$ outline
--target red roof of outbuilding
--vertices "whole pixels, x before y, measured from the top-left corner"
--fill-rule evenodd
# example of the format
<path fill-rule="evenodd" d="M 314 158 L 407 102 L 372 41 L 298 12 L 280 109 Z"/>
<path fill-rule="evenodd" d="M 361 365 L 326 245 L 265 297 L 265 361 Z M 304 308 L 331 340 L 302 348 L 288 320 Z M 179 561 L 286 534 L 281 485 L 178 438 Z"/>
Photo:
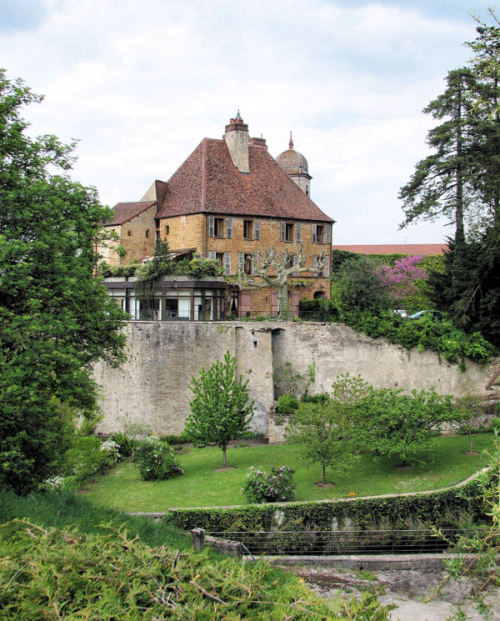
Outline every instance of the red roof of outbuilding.
<path fill-rule="evenodd" d="M 138 202 L 125 202 L 119 203 L 113 207 L 114 214 L 112 218 L 104 224 L 107 226 L 124 224 L 130 220 L 156 204 L 155 201 L 142 201 Z"/>
<path fill-rule="evenodd" d="M 167 182 L 157 182 L 158 218 L 162 218 L 203 212 L 216 214 L 241 215 L 333 222 L 287 175 L 268 152 L 265 145 L 249 143 L 249 173 L 240 173 L 233 163 L 228 149 L 224 140 L 210 139 L 205 138 Z"/>
<path fill-rule="evenodd" d="M 332 250 L 344 250 L 360 254 L 382 254 L 422 255 L 437 255 L 442 254 L 449 248 L 445 242 L 441 244 L 384 244 L 362 245 L 334 245 Z"/>

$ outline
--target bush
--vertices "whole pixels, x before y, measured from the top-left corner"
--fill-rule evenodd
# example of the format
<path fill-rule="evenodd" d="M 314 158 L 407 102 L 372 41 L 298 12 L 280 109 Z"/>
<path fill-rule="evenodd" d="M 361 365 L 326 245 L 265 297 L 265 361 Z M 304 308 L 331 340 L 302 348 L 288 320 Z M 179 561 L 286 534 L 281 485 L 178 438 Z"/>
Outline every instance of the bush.
<path fill-rule="evenodd" d="M 310 394 L 306 391 L 301 398 L 301 402 L 306 403 L 310 403 L 323 404 L 327 402 L 330 398 L 329 394 L 325 392 L 324 393 Z"/>
<path fill-rule="evenodd" d="M 80 484 L 103 472 L 118 462 L 120 458 L 119 445 L 111 439 L 103 442 L 96 436 L 80 436 L 78 435 L 73 438 L 71 448 L 66 451 L 65 456 L 65 464 L 64 474 L 75 478 L 74 483 Z"/>
<path fill-rule="evenodd" d="M 174 451 L 170 445 L 157 437 L 148 437 L 137 446 L 134 452 L 134 462 L 138 464 L 142 479 L 147 481 L 152 480 L 164 480 L 179 474 L 184 474 L 184 470 L 175 462 Z"/>
<path fill-rule="evenodd" d="M 283 394 L 278 397 L 276 408 L 276 412 L 282 414 L 290 414 L 294 412 L 299 406 L 299 402 L 295 395 L 291 394 Z"/>
<path fill-rule="evenodd" d="M 272 467 L 271 473 L 266 473 L 263 469 L 250 467 L 245 484 L 241 491 L 251 503 L 259 503 L 283 501 L 291 500 L 294 496 L 294 485 L 292 481 L 292 477 L 294 472 L 290 467 L 283 465 L 279 467 Z"/>
<path fill-rule="evenodd" d="M 110 438 L 113 441 L 118 445 L 119 454 L 123 457 L 128 457 L 132 455 L 137 442 L 136 440 L 125 433 L 121 432 L 118 432 L 111 435 Z"/>

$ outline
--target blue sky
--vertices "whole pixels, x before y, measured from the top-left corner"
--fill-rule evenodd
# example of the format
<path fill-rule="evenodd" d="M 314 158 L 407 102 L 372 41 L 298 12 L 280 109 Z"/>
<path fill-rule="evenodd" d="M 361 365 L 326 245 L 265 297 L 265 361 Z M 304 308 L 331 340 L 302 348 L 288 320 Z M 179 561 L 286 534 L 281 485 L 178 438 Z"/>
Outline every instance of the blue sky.
<path fill-rule="evenodd" d="M 464 65 L 471 54 L 462 43 L 475 37 L 475 26 L 471 12 L 485 19 L 491 2 L 480 0 L 357 0 L 251 0 L 119 0 L 2 0 L 0 11 L 0 54 L 11 78 L 21 76 L 36 92 L 45 94 L 45 102 L 26 111 L 33 133 L 54 133 L 64 139 L 80 138 L 74 178 L 97 187 L 103 203 L 138 200 L 156 177 L 166 181 L 204 136 L 221 137 L 227 120 L 239 109 L 253 136 L 263 134 L 274 157 L 287 148 L 289 131 L 293 130 L 296 149 L 307 157 L 312 177 L 311 198 L 335 220 L 334 244 L 439 242 L 452 230 L 441 223 L 421 223 L 399 232 L 402 213 L 397 191 L 408 180 L 417 161 L 426 155 L 425 136 L 433 121 L 421 112 L 424 106 L 442 90 L 447 71 Z"/>

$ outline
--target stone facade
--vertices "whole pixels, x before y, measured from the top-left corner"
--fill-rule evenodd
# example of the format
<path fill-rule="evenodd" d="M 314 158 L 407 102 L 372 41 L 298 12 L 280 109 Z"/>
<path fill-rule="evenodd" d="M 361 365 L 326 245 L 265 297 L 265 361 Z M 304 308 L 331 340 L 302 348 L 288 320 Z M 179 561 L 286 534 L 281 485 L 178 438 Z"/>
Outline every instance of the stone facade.
<path fill-rule="evenodd" d="M 468 361 L 466 372 L 461 372 L 456 365 L 440 362 L 436 353 L 409 351 L 385 341 L 364 336 L 341 324 L 270 322 L 241 323 L 231 322 L 168 323 L 164 322 L 133 322 L 126 327 L 128 339 L 128 360 L 118 370 L 100 361 L 94 368 L 94 377 L 102 387 L 102 409 L 104 416 L 98 430 L 107 434 L 135 424 L 155 433 L 182 433 L 192 395 L 189 386 L 191 376 L 198 373 L 201 367 L 208 367 L 228 351 L 236 357 L 238 373 L 249 380 L 250 396 L 257 402 L 253 428 L 267 436 L 269 429 L 269 414 L 272 410 L 276 396 L 284 387 L 283 367 L 289 362 L 294 374 L 300 375 L 301 391 L 308 385 L 309 392 L 328 392 L 333 379 L 341 373 L 359 374 L 367 381 L 377 387 L 401 388 L 406 391 L 434 387 L 441 393 L 460 395 L 469 394 L 488 397 L 485 386 L 492 374 L 491 367 L 483 367 Z"/>
<path fill-rule="evenodd" d="M 155 243 L 155 233 L 154 216 L 157 209 L 153 206 L 123 224 L 105 227 L 108 232 L 112 231 L 117 239 L 106 242 L 99 250 L 103 261 L 112 266 L 130 264 L 134 259 L 143 258 L 147 256 L 153 256 Z M 121 258 L 118 252 L 119 245 L 123 247 L 125 251 L 125 255 Z"/>
<path fill-rule="evenodd" d="M 167 182 L 156 180 L 139 202 L 118 203 L 114 208 L 114 214 L 107 227 L 118 235 L 119 241 L 111 243 L 103 258 L 111 265 L 126 264 L 153 254 L 155 240 L 166 240 L 172 253 L 192 249 L 201 257 L 216 259 L 221 262 L 227 275 L 235 275 L 239 269 L 249 274 L 251 259 L 257 252 L 273 248 L 283 254 L 296 252 L 292 242 L 302 243 L 307 265 L 313 268 L 319 256 L 325 255 L 326 262 L 323 275 L 303 273 L 299 276 L 302 287 L 294 287 L 289 294 L 292 311 L 297 312 L 299 298 L 330 297 L 330 269 L 333 220 L 319 209 L 310 198 L 308 164 L 304 156 L 293 150 L 293 146 L 278 158 L 282 166 L 269 154 L 264 138 L 250 138 L 247 127 L 239 114 L 226 126 L 223 140 L 204 139 Z M 268 288 L 263 291 L 242 292 L 237 314 L 271 314 L 278 311 L 276 292 Z M 120 259 L 115 251 L 120 244 L 126 251 L 126 256 Z M 299 182 L 302 177 L 307 180 L 307 187 Z M 236 311 L 235 296 L 230 304 Z"/>

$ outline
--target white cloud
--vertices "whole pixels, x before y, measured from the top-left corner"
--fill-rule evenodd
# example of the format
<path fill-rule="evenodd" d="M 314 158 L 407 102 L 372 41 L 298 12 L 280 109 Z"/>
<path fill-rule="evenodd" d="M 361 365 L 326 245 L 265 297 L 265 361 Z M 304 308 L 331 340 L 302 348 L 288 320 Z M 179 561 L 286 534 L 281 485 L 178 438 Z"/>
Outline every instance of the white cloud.
<path fill-rule="evenodd" d="M 300 1 L 183 0 L 166 2 L 162 0 L 46 0 L 41 20 L 22 29 L 4 31 L 0 40 L 0 51 L 11 76 L 21 75 L 35 91 L 47 94 L 45 103 L 26 111 L 36 133 L 53 132 L 65 139 L 81 138 L 75 176 L 97 187 L 105 203 L 138 199 L 154 178 L 167 179 L 205 136 L 220 137 L 230 116 L 239 106 L 253 136 L 263 133 L 274 156 L 287 147 L 289 129 L 294 131 L 296 148 L 307 156 L 313 178 L 312 195 L 317 204 L 338 221 L 336 243 L 438 241 L 444 236 L 441 228 L 422 225 L 398 234 L 397 225 L 403 217 L 397 197 L 399 187 L 407 181 L 417 160 L 426 153 L 425 135 L 433 120 L 420 113 L 423 107 L 441 91 L 446 71 L 464 63 L 468 55 L 461 42 L 474 38 L 474 23 L 459 6 L 434 14 L 432 3 L 380 2 Z M 476 9 L 485 13 L 487 0 L 478 0 Z"/>

